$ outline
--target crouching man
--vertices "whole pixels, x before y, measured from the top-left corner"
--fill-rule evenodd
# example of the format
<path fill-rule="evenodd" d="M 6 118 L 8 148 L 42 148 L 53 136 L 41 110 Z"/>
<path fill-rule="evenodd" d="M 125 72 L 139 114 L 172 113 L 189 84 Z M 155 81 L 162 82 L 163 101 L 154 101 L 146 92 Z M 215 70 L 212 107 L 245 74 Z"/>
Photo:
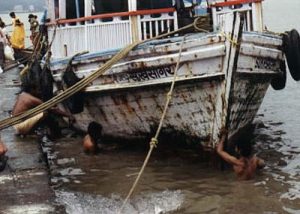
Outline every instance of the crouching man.
<path fill-rule="evenodd" d="M 6 165 L 7 159 L 8 159 L 6 155 L 5 157 L 5 153 L 8 151 L 6 146 L 4 144 L 0 136 L 0 172 L 4 170 Z"/>
<path fill-rule="evenodd" d="M 223 129 L 222 128 L 221 135 L 221 140 L 216 149 L 221 158 L 233 166 L 233 169 L 239 180 L 248 180 L 253 178 L 257 169 L 261 169 L 265 166 L 265 162 L 261 159 L 252 154 L 252 146 L 250 143 L 246 142 L 239 142 L 237 145 L 237 151 L 241 157 L 237 158 L 224 151 L 224 142 L 226 141 L 227 135 L 227 130 Z"/>
<path fill-rule="evenodd" d="M 36 115 L 20 123 L 15 125 L 14 127 L 16 130 L 17 134 L 24 135 L 31 133 L 36 127 L 42 123 L 46 125 L 49 129 L 50 131 L 49 135 L 54 138 L 60 135 L 60 130 L 57 124 L 52 115 L 55 114 L 55 115 L 59 115 L 64 117 L 68 117 L 71 122 L 74 122 L 75 119 L 74 119 L 73 115 L 63 111 L 56 107 L 52 108 L 49 109 L 49 110 Z M 12 112 L 12 116 L 14 116 L 24 112 L 33 108 L 43 103 L 44 102 L 40 99 L 26 92 L 21 92 L 18 96 Z"/>

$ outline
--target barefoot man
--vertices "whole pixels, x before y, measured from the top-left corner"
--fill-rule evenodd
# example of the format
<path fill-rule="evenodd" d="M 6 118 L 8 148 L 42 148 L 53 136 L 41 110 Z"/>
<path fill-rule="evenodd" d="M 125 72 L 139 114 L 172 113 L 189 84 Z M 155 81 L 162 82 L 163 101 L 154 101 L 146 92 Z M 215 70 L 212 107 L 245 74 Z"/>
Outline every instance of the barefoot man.
<path fill-rule="evenodd" d="M 227 135 L 227 131 L 225 129 L 221 131 L 222 136 L 220 142 L 217 146 L 217 152 L 221 157 L 224 160 L 230 164 L 233 165 L 233 169 L 239 180 L 248 180 L 253 178 L 257 169 L 261 169 L 265 166 L 265 162 L 261 159 L 252 154 L 252 145 L 249 143 L 238 143 L 237 148 L 238 152 L 240 156 L 241 157 L 237 158 L 224 151 L 224 143 L 226 139 Z"/>
<path fill-rule="evenodd" d="M 22 134 L 22 135 L 30 133 L 39 123 L 39 122 L 44 121 L 51 127 L 48 128 L 56 128 L 58 127 L 54 127 L 53 123 L 50 123 L 49 118 L 49 113 L 51 114 L 52 113 L 66 117 L 67 117 L 71 120 L 69 121 L 74 121 L 74 119 L 73 115 L 69 114 L 68 113 L 63 111 L 56 107 L 54 108 L 49 109 L 49 112 L 43 112 L 24 121 L 14 126 L 18 134 Z M 18 96 L 14 107 L 12 113 L 13 116 L 22 113 L 39 105 L 43 103 L 44 102 L 40 99 L 26 92 L 21 92 Z"/>
<path fill-rule="evenodd" d="M 6 147 L 1 139 L 1 135 L 0 137 L 0 172 L 5 169 L 6 164 L 7 160 L 7 157 L 5 155 L 6 152 L 8 151 Z"/>

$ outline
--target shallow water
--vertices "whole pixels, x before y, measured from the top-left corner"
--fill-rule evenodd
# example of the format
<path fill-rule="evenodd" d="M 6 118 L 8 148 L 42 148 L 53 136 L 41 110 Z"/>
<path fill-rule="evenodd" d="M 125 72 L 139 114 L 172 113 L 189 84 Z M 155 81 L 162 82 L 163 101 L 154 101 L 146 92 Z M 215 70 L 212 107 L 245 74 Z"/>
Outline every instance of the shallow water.
<path fill-rule="evenodd" d="M 257 155 L 265 159 L 268 165 L 254 180 L 241 182 L 236 180 L 231 170 L 220 171 L 217 167 L 213 167 L 206 162 L 200 161 L 196 154 L 180 154 L 176 151 L 159 151 L 155 152 L 131 200 L 122 213 L 233 213 L 300 213 L 300 183 L 299 179 L 300 143 L 299 135 L 300 125 L 298 121 L 300 117 L 300 91 L 299 84 L 289 78 L 286 89 L 281 91 L 275 91 L 270 87 L 256 119 L 261 125 L 255 131 L 255 138 Z M 67 211 L 71 213 L 117 213 L 122 205 L 122 201 L 129 190 L 146 154 L 146 150 L 109 150 L 95 157 L 85 156 L 80 150 L 80 139 L 74 139 L 76 146 L 72 149 L 73 164 L 69 162 L 67 167 L 72 175 L 58 176 L 54 183 L 59 184 L 57 195 L 60 201 L 68 206 Z M 280 32 L 294 28 L 300 30 L 299 16 L 300 2 L 296 0 L 283 1 L 277 0 L 265 0 L 265 24 L 269 30 Z M 57 151 L 61 151 L 62 157 L 71 152 L 58 147 Z M 65 149 L 70 148 L 68 139 L 65 145 Z M 63 164 L 58 168 L 65 169 Z M 59 160 L 61 154 L 56 154 Z M 62 181 L 62 177 L 67 180 Z M 78 175 L 73 174 L 77 171 Z"/>
<path fill-rule="evenodd" d="M 128 204 L 124 208 L 121 213 L 141 213 L 145 214 L 172 213 L 234 213 L 300 213 L 300 134 L 299 136 L 300 125 L 298 121 L 300 117 L 300 86 L 289 77 L 286 89 L 279 91 L 275 91 L 270 88 L 256 118 L 260 125 L 255 130 L 254 140 L 256 144 L 257 155 L 266 160 L 267 167 L 251 181 L 237 181 L 233 173 L 230 169 L 222 171 L 208 162 L 196 152 L 165 149 L 155 150 L 137 188 Z M 98 156 L 88 156 L 83 153 L 80 141 L 82 137 L 73 137 L 71 133 L 64 133 L 70 136 L 54 143 L 46 142 L 44 148 L 50 155 L 51 184 L 56 191 L 57 201 L 66 206 L 66 211 L 73 214 L 94 213 L 110 214 L 119 212 L 124 199 L 129 191 L 146 155 L 147 149 L 139 147 L 119 147 L 115 145 L 108 145 Z M 300 0 L 265 0 L 264 4 L 265 14 L 265 24 L 269 30 L 281 32 L 295 28 L 300 32 Z"/>

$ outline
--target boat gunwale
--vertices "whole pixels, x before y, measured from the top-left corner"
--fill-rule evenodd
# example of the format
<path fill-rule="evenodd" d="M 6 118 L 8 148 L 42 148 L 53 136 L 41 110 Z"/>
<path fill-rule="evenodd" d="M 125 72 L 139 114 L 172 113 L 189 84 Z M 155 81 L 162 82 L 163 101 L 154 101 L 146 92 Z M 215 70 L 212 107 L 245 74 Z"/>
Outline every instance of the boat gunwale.
<path fill-rule="evenodd" d="M 58 24 L 67 24 L 79 22 L 83 22 L 92 20 L 96 19 L 100 19 L 116 17 L 136 16 L 141 15 L 150 15 L 164 13 L 169 13 L 177 11 L 174 9 L 176 8 L 164 8 L 160 9 L 156 9 L 142 10 L 123 12 L 111 13 L 92 15 L 94 16 L 87 16 L 74 19 L 57 19 L 53 22 L 47 23 L 47 26 L 50 26 Z"/>
<path fill-rule="evenodd" d="M 217 2 L 210 5 L 212 7 L 222 7 L 231 6 L 243 4 L 254 3 L 259 3 L 263 1 L 264 0 L 230 0 L 232 1 L 221 2 Z"/>
<path fill-rule="evenodd" d="M 151 48 L 159 46 L 168 45 L 173 45 L 171 44 L 178 45 L 182 40 L 183 36 L 178 36 L 180 37 L 175 37 L 157 40 L 149 41 L 139 45 L 132 50 L 133 52 L 136 51 L 148 48 Z M 74 65 L 84 60 L 91 60 L 94 58 L 103 57 L 107 56 L 109 58 L 113 55 L 114 55 L 119 51 L 123 49 L 121 48 L 115 48 L 111 49 L 107 49 L 97 52 L 87 53 L 73 58 L 72 64 Z M 226 37 L 222 36 L 219 32 L 212 32 L 210 33 L 198 33 L 192 34 L 185 38 L 185 43 L 190 42 L 194 42 L 198 40 L 211 40 L 214 38 L 219 38 L 219 42 L 224 42 Z M 55 66 L 61 64 L 67 65 L 72 57 L 66 57 L 62 58 L 55 58 L 51 59 L 51 66 Z M 132 56 L 129 52 L 128 56 Z M 209 45 L 207 44 L 199 44 L 202 45 Z M 139 55 L 141 54 L 136 54 Z M 105 60 L 107 59 L 102 59 Z"/>
<path fill-rule="evenodd" d="M 112 91 L 119 90 L 117 91 L 134 89 L 138 88 L 153 87 L 153 85 L 164 85 L 171 84 L 173 77 L 171 76 L 167 78 L 164 78 L 164 80 L 158 79 L 160 80 L 153 80 L 142 84 L 140 83 L 129 83 L 113 84 L 109 84 L 93 86 L 89 86 L 85 88 L 84 92 L 89 93 L 94 93 L 106 91 Z M 225 79 L 225 74 L 220 72 L 212 74 L 204 74 L 195 76 L 187 77 L 178 76 L 176 79 L 175 83 L 178 84 L 186 84 L 190 82 L 207 82 L 217 80 L 217 81 L 221 81 Z"/>

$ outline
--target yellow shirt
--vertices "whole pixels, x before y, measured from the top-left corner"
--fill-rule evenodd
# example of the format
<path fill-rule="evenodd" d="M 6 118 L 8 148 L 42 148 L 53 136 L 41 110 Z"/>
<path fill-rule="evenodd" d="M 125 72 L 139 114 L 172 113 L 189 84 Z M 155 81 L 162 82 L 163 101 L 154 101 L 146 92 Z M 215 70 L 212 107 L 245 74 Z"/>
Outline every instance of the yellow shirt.
<path fill-rule="evenodd" d="M 13 27 L 14 27 L 10 40 L 12 47 L 18 49 L 24 49 L 25 47 L 25 32 L 24 25 L 19 19 L 20 18 L 16 18 L 14 19 L 13 20 Z M 19 22 L 17 21 L 19 20 Z"/>

